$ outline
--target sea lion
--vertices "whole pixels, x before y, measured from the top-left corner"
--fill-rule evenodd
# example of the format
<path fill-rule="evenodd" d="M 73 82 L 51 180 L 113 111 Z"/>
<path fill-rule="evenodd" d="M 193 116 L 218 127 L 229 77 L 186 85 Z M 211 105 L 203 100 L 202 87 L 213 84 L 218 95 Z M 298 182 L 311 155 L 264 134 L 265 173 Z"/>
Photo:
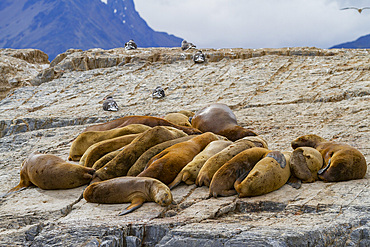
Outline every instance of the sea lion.
<path fill-rule="evenodd" d="M 194 116 L 196 114 L 194 112 L 187 110 L 181 110 L 177 113 L 180 113 L 190 118 Z"/>
<path fill-rule="evenodd" d="M 156 179 L 140 177 L 129 177 L 119 177 L 100 182 L 93 183 L 86 188 L 83 194 L 84 199 L 89 202 L 96 203 L 106 203 L 110 204 L 115 203 L 125 203 L 130 202 L 131 204 L 119 214 L 121 216 L 129 213 L 142 206 L 143 203 L 147 201 L 153 201 L 162 206 L 166 206 L 170 205 L 173 199 L 170 189 L 164 184 Z"/>
<path fill-rule="evenodd" d="M 125 176 L 130 168 L 143 153 L 150 148 L 162 142 L 182 137 L 187 135 L 184 132 L 178 129 L 172 127 L 166 126 L 156 126 L 142 133 L 137 137 L 129 144 L 115 157 L 109 162 L 95 172 L 92 182 L 100 181 L 109 179 L 121 176 Z"/>
<path fill-rule="evenodd" d="M 240 198 L 245 197 L 256 196 L 265 194 L 273 191 L 278 189 L 284 185 L 288 180 L 291 175 L 289 161 L 291 152 L 287 152 L 271 151 L 266 156 L 256 163 L 251 171 L 245 173 L 238 178 L 235 182 L 234 187 L 238 194 Z"/>
<path fill-rule="evenodd" d="M 164 120 L 165 119 L 173 123 L 181 126 L 192 127 L 190 122 L 189 121 L 189 117 L 181 113 L 168 113 L 168 114 L 164 116 Z"/>
<path fill-rule="evenodd" d="M 221 140 L 215 140 L 217 141 L 213 141 L 206 146 L 203 151 L 202 151 L 194 157 L 194 159 L 185 166 L 171 183 L 170 185 L 169 183 L 169 188 L 171 189 L 178 185 L 179 183 L 183 181 L 184 182 L 188 185 L 194 184 L 200 170 L 204 164 L 209 158 L 222 150 L 228 146 L 232 144 L 232 142 L 231 141 Z"/>
<path fill-rule="evenodd" d="M 212 179 L 209 187 L 210 195 L 214 197 L 221 196 L 228 196 L 235 195 L 236 193 L 234 186 L 235 181 L 243 174 L 248 174 L 252 169 L 256 163 L 272 151 L 265 148 L 255 147 L 248 149 L 241 152 L 228 161 L 221 167 L 217 170 Z"/>
<path fill-rule="evenodd" d="M 122 136 L 121 136 L 96 143 L 90 146 L 84 153 L 82 157 L 79 162 L 79 166 L 80 165 L 88 167 L 92 167 L 96 161 L 106 154 L 116 150 L 132 142 L 139 134 L 130 134 Z"/>
<path fill-rule="evenodd" d="M 143 153 L 136 161 L 132 166 L 127 173 L 127 176 L 136 176 L 142 172 L 144 170 L 145 170 L 148 163 L 151 158 L 158 154 L 165 149 L 175 144 L 186 141 L 196 136 L 194 135 L 188 135 L 190 136 L 186 136 L 167 141 L 164 142 L 156 145 L 150 148 Z"/>
<path fill-rule="evenodd" d="M 150 127 L 161 126 L 168 126 L 176 128 L 182 130 L 187 134 L 189 135 L 202 133 L 202 132 L 195 128 L 182 126 L 174 124 L 162 118 L 150 116 L 128 116 L 117 119 L 108 122 L 87 127 L 84 131 L 84 132 L 89 131 L 101 131 L 113 129 L 123 127 L 132 124 L 141 124 L 146 125 Z"/>
<path fill-rule="evenodd" d="M 110 161 L 122 151 L 124 147 L 123 148 L 116 150 L 106 154 L 95 162 L 92 168 L 96 170 L 100 169 L 102 167 Z"/>
<path fill-rule="evenodd" d="M 132 124 L 123 127 L 104 131 L 90 131 L 81 133 L 77 137 L 73 142 L 70 148 L 69 156 L 68 160 L 79 161 L 82 156 L 87 149 L 92 145 L 98 142 L 129 134 L 134 134 L 141 133 L 151 128 L 149 126 L 141 124 Z"/>
<path fill-rule="evenodd" d="M 268 149 L 268 145 L 266 141 L 262 137 L 258 136 L 249 136 L 242 138 L 242 139 L 250 141 L 257 147 L 262 147 Z"/>
<path fill-rule="evenodd" d="M 214 103 L 196 112 L 192 119 L 191 123 L 194 128 L 198 129 L 203 132 L 211 132 L 227 137 L 230 141 L 235 141 L 242 138 L 246 136 L 256 136 L 257 134 L 250 130 L 242 127 L 237 124 L 236 116 L 227 105 L 218 103 Z"/>
<path fill-rule="evenodd" d="M 308 147 L 312 147 L 316 149 L 320 152 L 322 156 L 324 161 L 323 168 L 318 171 L 318 177 L 322 180 L 329 182 L 346 181 L 346 180 L 359 179 L 363 178 L 365 175 L 367 170 L 367 166 L 365 158 L 362 153 L 355 148 L 349 145 L 341 143 L 337 143 L 332 141 L 328 141 L 322 137 L 312 134 L 299 137 L 291 143 L 293 149 L 304 146 Z"/>
<path fill-rule="evenodd" d="M 76 164 L 68 163 L 59 157 L 51 154 L 42 154 L 38 152 L 32 152 L 29 156 L 22 164 L 20 175 L 20 180 L 19 184 L 8 192 L 14 192 L 33 185 L 45 190 L 56 189 L 68 189 L 81 186 L 90 182 L 95 171 L 93 168 L 84 167 Z"/>
<path fill-rule="evenodd" d="M 199 153 L 212 141 L 218 140 L 218 136 L 210 132 L 205 133 L 197 136 L 187 141 L 176 144 L 164 150 L 160 153 L 152 158 L 148 163 L 148 168 L 139 174 L 138 177 L 150 177 L 155 178 L 161 181 L 166 184 L 170 184 L 175 178 L 184 166 L 188 163 Z"/>
<path fill-rule="evenodd" d="M 297 147 L 292 153 L 290 161 L 291 171 L 292 175 L 299 179 L 305 183 L 310 183 L 318 180 L 318 176 L 317 172 L 322 168 L 323 164 L 323 159 L 319 151 L 311 147 Z"/>
<path fill-rule="evenodd" d="M 196 186 L 203 186 L 201 185 L 209 186 L 213 176 L 218 169 L 228 161 L 236 155 L 244 150 L 255 147 L 254 143 L 248 140 L 244 139 L 240 139 L 219 152 L 208 159 L 202 167 L 199 172 L 196 181 Z"/>

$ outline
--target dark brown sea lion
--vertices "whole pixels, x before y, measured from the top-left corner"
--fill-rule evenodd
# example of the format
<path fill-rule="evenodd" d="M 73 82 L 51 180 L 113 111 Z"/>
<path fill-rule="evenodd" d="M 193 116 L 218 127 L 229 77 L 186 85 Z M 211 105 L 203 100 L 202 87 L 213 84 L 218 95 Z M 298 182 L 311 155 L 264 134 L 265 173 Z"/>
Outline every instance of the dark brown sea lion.
<path fill-rule="evenodd" d="M 106 154 L 121 148 L 127 145 L 133 141 L 139 134 L 131 134 L 122 136 L 110 139 L 99 142 L 92 145 L 87 149 L 81 158 L 79 162 L 79 165 L 90 167 L 92 167 L 96 161 Z"/>
<path fill-rule="evenodd" d="M 88 148 L 92 145 L 98 142 L 129 134 L 134 134 L 141 133 L 151 128 L 151 127 L 145 125 L 139 124 L 133 124 L 124 127 L 105 131 L 90 131 L 79 134 L 77 138 L 73 142 L 70 149 L 69 156 L 68 160 L 78 161 L 83 155 Z"/>
<path fill-rule="evenodd" d="M 127 176 L 136 176 L 146 169 L 146 167 L 150 159 L 161 152 L 162 151 L 171 146 L 178 143 L 186 141 L 196 136 L 197 135 L 188 135 L 190 136 L 186 136 L 167 141 L 164 142 L 156 145 L 152 147 L 143 153 L 136 161 L 132 166 L 127 173 Z"/>
<path fill-rule="evenodd" d="M 156 126 L 142 133 L 137 137 L 128 145 L 115 157 L 105 165 L 95 172 L 92 182 L 100 181 L 110 179 L 116 177 L 125 176 L 130 168 L 143 153 L 150 148 L 160 143 L 185 136 L 187 135 L 184 132 L 178 129 L 172 127 L 166 126 Z"/>
<path fill-rule="evenodd" d="M 217 141 L 213 141 L 206 146 L 203 151 L 202 151 L 194 157 L 192 161 L 187 164 L 180 172 L 173 181 L 169 185 L 170 189 L 174 188 L 177 185 L 182 181 L 189 185 L 194 184 L 200 170 L 204 164 L 208 159 L 228 146 L 232 144 L 232 142 L 231 141 L 221 140 L 215 140 Z"/>
<path fill-rule="evenodd" d="M 205 133 L 197 136 L 187 141 L 176 144 L 164 150 L 160 153 L 152 158 L 148 163 L 148 168 L 139 174 L 138 177 L 150 177 L 155 178 L 161 181 L 166 184 L 170 184 L 175 178 L 184 166 L 188 163 L 212 141 L 218 140 L 218 136 L 210 132 Z"/>
<path fill-rule="evenodd" d="M 242 127 L 237 124 L 237 120 L 235 115 L 227 105 L 218 103 L 214 103 L 196 112 L 192 119 L 191 123 L 194 128 L 198 129 L 203 132 L 211 132 L 227 137 L 230 141 L 235 141 L 242 138 L 246 136 L 256 136 L 257 134 L 250 130 Z"/>
<path fill-rule="evenodd" d="M 222 167 L 217 170 L 212 179 L 209 187 L 210 195 L 214 197 L 221 196 L 228 196 L 235 195 L 236 193 L 234 186 L 235 181 L 243 174 L 247 174 L 251 171 L 255 164 L 272 151 L 265 148 L 255 147 L 248 149 L 241 152 L 225 163 Z"/>
<path fill-rule="evenodd" d="M 33 185 L 45 190 L 54 189 L 68 189 L 81 186 L 90 182 L 95 171 L 93 168 L 84 167 L 76 164 L 68 163 L 59 157 L 51 154 L 43 154 L 36 152 L 32 152 L 29 156 L 22 164 L 20 175 L 20 183 L 8 192 L 14 192 Z"/>
<path fill-rule="evenodd" d="M 164 184 L 156 179 L 148 178 L 131 177 L 125 176 L 127 177 L 119 177 L 100 182 L 93 183 L 86 188 L 83 195 L 86 201 L 94 203 L 105 203 L 109 204 L 118 203 L 132 203 L 118 215 L 124 215 L 129 213 L 142 206 L 143 203 L 147 201 L 153 201 L 162 206 L 168 206 L 173 201 L 170 189 Z"/>
<path fill-rule="evenodd" d="M 197 187 L 202 185 L 209 186 L 212 179 L 217 170 L 233 157 L 239 153 L 245 150 L 256 146 L 254 143 L 248 140 L 244 139 L 240 139 L 230 145 L 211 157 L 207 160 L 200 170 L 197 177 L 196 182 Z"/>
<path fill-rule="evenodd" d="M 323 180 L 330 182 L 343 181 L 355 179 L 360 179 L 364 177 L 367 170 L 367 166 L 365 158 L 362 153 L 355 148 L 349 145 L 345 144 L 328 141 L 321 137 L 316 135 L 310 134 L 298 138 L 291 143 L 293 149 L 300 147 L 312 147 L 318 150 L 321 154 L 324 160 L 324 168 L 318 171 L 318 177 Z"/>
<path fill-rule="evenodd" d="M 322 156 L 320 152 L 314 148 L 310 147 L 298 147 L 293 151 L 291 156 L 290 163 L 292 175 L 299 179 L 305 183 L 310 183 L 318 180 L 318 171 L 322 168 L 323 164 L 323 160 Z"/>
<path fill-rule="evenodd" d="M 109 130 L 111 129 L 123 127 L 132 124 L 141 124 L 146 125 L 151 127 L 160 126 L 168 126 L 176 128 L 182 130 L 187 134 L 190 135 L 195 134 L 199 134 L 202 132 L 197 129 L 191 127 L 187 127 L 174 124 L 162 118 L 150 116 L 128 116 L 117 119 L 104 123 L 95 125 L 88 127 L 84 130 L 84 132 L 89 131 L 100 131 Z"/>
<path fill-rule="evenodd" d="M 269 153 L 263 158 L 259 161 L 255 165 L 251 171 L 240 176 L 236 181 L 234 185 L 235 189 L 238 193 L 240 197 L 246 197 L 262 195 L 273 191 L 278 189 L 284 185 L 288 180 L 291 174 L 290 171 L 290 167 L 289 163 L 291 152 L 284 152 L 274 151 Z"/>

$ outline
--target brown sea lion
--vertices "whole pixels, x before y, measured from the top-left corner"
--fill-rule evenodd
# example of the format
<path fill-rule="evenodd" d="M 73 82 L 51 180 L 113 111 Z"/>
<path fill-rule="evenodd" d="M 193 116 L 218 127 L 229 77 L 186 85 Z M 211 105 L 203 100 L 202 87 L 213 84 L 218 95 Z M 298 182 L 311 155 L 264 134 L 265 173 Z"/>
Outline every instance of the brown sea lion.
<path fill-rule="evenodd" d="M 255 147 L 248 149 L 241 152 L 228 161 L 221 167 L 217 170 L 212 179 L 209 187 L 210 195 L 214 197 L 221 196 L 228 196 L 235 195 L 236 193 L 234 186 L 235 181 L 243 174 L 247 174 L 251 171 L 255 164 L 272 151 L 265 148 Z"/>
<path fill-rule="evenodd" d="M 164 142 L 156 145 L 145 151 L 136 161 L 132 166 L 127 173 L 127 176 L 136 176 L 139 174 L 144 170 L 145 170 L 148 163 L 151 158 L 158 154 L 165 149 L 175 144 L 186 141 L 196 136 L 197 135 L 188 135 L 190 136 L 186 136 L 167 141 Z"/>
<path fill-rule="evenodd" d="M 121 136 L 96 143 L 90 146 L 85 152 L 81 158 L 79 162 L 79 166 L 80 165 L 88 167 L 92 167 L 96 161 L 106 154 L 121 148 L 127 145 L 133 141 L 139 134 L 129 134 L 127 135 Z"/>
<path fill-rule="evenodd" d="M 84 199 L 89 202 L 96 203 L 105 203 L 109 204 L 118 203 L 131 203 L 128 207 L 119 214 L 121 216 L 129 213 L 142 206 L 143 203 L 147 201 L 151 202 L 153 201 L 162 206 L 168 206 L 173 200 L 170 189 L 164 184 L 156 179 L 151 178 L 127 177 L 119 177 L 100 182 L 93 183 L 86 188 L 83 194 Z"/>
<path fill-rule="evenodd" d="M 234 185 L 235 189 L 238 193 L 240 198 L 245 197 L 256 196 L 266 194 L 273 191 L 278 189 L 284 185 L 288 180 L 291 174 L 289 162 L 291 153 L 287 152 L 272 151 L 254 165 L 253 169 L 249 172 L 247 172 L 240 176 L 236 181 Z"/>
<path fill-rule="evenodd" d="M 230 141 L 235 141 L 242 138 L 246 136 L 256 136 L 257 134 L 250 130 L 242 127 L 237 124 L 237 120 L 235 115 L 227 105 L 218 103 L 214 103 L 196 112 L 192 119 L 191 123 L 194 128 L 198 129 L 203 132 L 211 132 L 227 137 Z"/>
<path fill-rule="evenodd" d="M 137 137 L 128 145 L 115 157 L 112 160 L 95 172 L 92 182 L 100 181 L 109 179 L 121 176 L 125 176 L 130 168 L 143 153 L 150 148 L 162 142 L 186 136 L 184 132 L 178 129 L 172 127 L 166 126 L 156 126 L 142 133 Z"/>
<path fill-rule="evenodd" d="M 316 135 L 310 134 L 298 138 L 291 143 L 293 149 L 300 147 L 306 146 L 315 148 L 320 152 L 322 156 L 324 161 L 323 168 L 318 171 L 318 177 L 323 180 L 329 182 L 343 181 L 355 179 L 360 179 L 364 177 L 367 170 L 367 166 L 365 158 L 362 153 L 355 148 L 349 145 L 345 144 L 328 141 L 321 137 Z"/>
<path fill-rule="evenodd" d="M 218 140 L 218 137 L 214 134 L 210 132 L 205 133 L 197 136 L 187 141 L 176 144 L 164 150 L 160 153 L 152 158 L 148 163 L 148 168 L 139 174 L 138 177 L 150 177 L 155 178 L 161 181 L 166 184 L 170 184 L 175 178 L 184 166 L 188 163 L 199 153 L 212 141 Z"/>
<path fill-rule="evenodd" d="M 249 136 L 242 138 L 242 139 L 250 141 L 257 147 L 268 148 L 268 143 L 267 145 L 266 139 L 265 141 L 262 137 L 258 136 Z"/>
<path fill-rule="evenodd" d="M 129 134 L 134 134 L 141 133 L 151 128 L 151 127 L 145 125 L 139 124 L 133 124 L 124 127 L 105 131 L 90 131 L 79 134 L 77 138 L 73 142 L 70 149 L 69 156 L 68 160 L 79 161 L 82 156 L 87 149 L 92 145 L 98 142 Z"/>
<path fill-rule="evenodd" d="M 169 113 L 163 117 L 170 122 L 181 126 L 192 127 L 191 123 L 189 121 L 189 117 L 181 113 Z"/>
<path fill-rule="evenodd" d="M 221 140 L 215 140 L 217 141 L 213 141 L 206 146 L 203 151 L 202 151 L 194 157 L 194 159 L 185 166 L 171 183 L 170 185 L 169 183 L 169 188 L 171 189 L 178 185 L 179 183 L 183 181 L 184 182 L 188 185 L 194 184 L 201 168 L 208 159 L 228 146 L 232 144 L 232 142 L 231 141 Z"/>
<path fill-rule="evenodd" d="M 256 146 L 254 143 L 248 140 L 244 139 L 240 139 L 219 152 L 208 159 L 202 167 L 199 172 L 196 181 L 196 186 L 203 186 L 201 185 L 209 186 L 213 176 L 219 168 L 236 155 L 241 152 L 245 150 Z"/>
<path fill-rule="evenodd" d="M 102 167 L 110 161 L 122 151 L 124 147 L 123 148 L 113 151 L 105 155 L 99 159 L 95 162 L 92 168 L 96 170 L 100 169 Z"/>
<path fill-rule="evenodd" d="M 20 181 L 18 185 L 10 190 L 9 192 L 14 192 L 33 185 L 45 190 L 54 189 L 68 189 L 81 186 L 90 182 L 95 171 L 93 168 L 84 167 L 76 164 L 68 163 L 59 157 L 51 154 L 42 154 L 38 152 L 32 152 L 29 156 L 22 164 L 20 175 Z"/>
<path fill-rule="evenodd" d="M 305 183 L 310 183 L 318 180 L 318 176 L 317 172 L 322 168 L 323 164 L 323 159 L 320 152 L 314 148 L 310 147 L 298 147 L 293 151 L 291 156 L 290 163 L 291 171 L 292 175 L 299 179 Z"/>
<path fill-rule="evenodd" d="M 132 124 L 141 124 L 146 125 L 151 127 L 160 126 L 168 126 L 176 128 L 182 130 L 187 134 L 189 135 L 202 133 L 202 132 L 195 128 L 182 126 L 174 124 L 162 118 L 150 116 L 128 116 L 117 119 L 104 123 L 95 125 L 88 127 L 84 130 L 84 132 L 89 131 L 100 131 L 109 130 L 111 129 L 123 127 Z"/>

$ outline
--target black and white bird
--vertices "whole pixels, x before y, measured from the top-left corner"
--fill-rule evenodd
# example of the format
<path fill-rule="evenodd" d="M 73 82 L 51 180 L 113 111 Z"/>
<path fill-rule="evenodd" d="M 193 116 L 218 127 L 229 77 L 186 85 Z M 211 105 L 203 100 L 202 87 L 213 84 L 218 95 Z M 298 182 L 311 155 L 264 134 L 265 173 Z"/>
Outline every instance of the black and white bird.
<path fill-rule="evenodd" d="M 364 7 L 360 8 L 354 7 L 345 7 L 347 8 L 343 8 L 339 10 L 355 9 L 356 10 L 361 14 L 364 9 L 370 9 L 370 7 Z"/>
<path fill-rule="evenodd" d="M 126 45 L 124 46 L 125 50 L 132 50 L 137 49 L 137 46 L 135 42 L 133 41 L 135 40 L 130 39 L 132 40 L 130 40 L 124 44 Z"/>
<path fill-rule="evenodd" d="M 185 51 L 193 48 L 197 48 L 196 47 L 193 43 L 188 42 L 185 40 L 183 40 L 181 44 L 181 49 Z"/>
<path fill-rule="evenodd" d="M 194 54 L 193 59 L 194 63 L 201 63 L 205 62 L 206 58 L 205 60 L 205 55 L 203 54 L 201 50 L 199 50 Z"/>
<path fill-rule="evenodd" d="M 108 96 L 104 99 L 103 106 L 103 110 L 108 111 L 118 111 L 119 108 L 118 107 L 117 103 L 114 101 L 112 96 Z"/>
<path fill-rule="evenodd" d="M 161 86 L 157 86 L 153 91 L 152 93 L 152 97 L 155 98 L 159 99 L 165 97 L 165 93 L 163 89 L 162 90 Z"/>

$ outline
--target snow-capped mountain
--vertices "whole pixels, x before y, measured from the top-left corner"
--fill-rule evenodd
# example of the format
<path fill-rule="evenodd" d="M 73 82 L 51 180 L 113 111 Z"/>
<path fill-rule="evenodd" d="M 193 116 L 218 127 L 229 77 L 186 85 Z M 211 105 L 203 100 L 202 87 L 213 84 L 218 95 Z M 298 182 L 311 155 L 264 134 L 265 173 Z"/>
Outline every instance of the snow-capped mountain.
<path fill-rule="evenodd" d="M 163 32 L 157 32 L 150 28 L 147 23 L 143 20 L 135 9 L 133 0 L 57 0 L 0 0 L 0 48 L 35 48 L 47 52 L 50 61 L 58 54 L 64 52 L 69 48 L 73 48 L 86 50 L 92 48 L 98 48 L 109 49 L 119 47 L 123 47 L 125 42 L 133 38 L 139 47 L 172 47 L 181 45 L 181 39 Z"/>

